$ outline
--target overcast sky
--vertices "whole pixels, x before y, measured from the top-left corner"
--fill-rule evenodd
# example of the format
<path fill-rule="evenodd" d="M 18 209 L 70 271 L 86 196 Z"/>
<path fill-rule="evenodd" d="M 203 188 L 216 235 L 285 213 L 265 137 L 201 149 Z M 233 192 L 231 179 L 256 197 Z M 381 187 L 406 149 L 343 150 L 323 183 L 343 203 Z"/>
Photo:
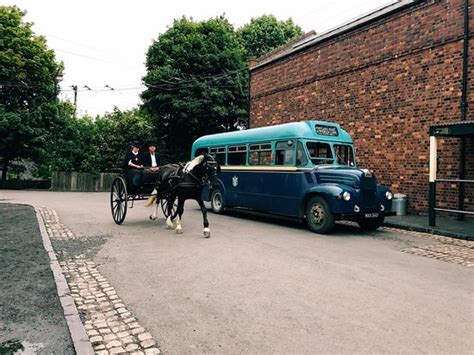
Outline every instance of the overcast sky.
<path fill-rule="evenodd" d="M 68 0 L 2 0 L 2 4 L 15 5 L 28 12 L 26 20 L 35 23 L 33 28 L 36 33 L 46 36 L 49 47 L 55 49 L 57 58 L 65 63 L 65 75 L 61 85 L 62 89 L 61 98 L 72 98 L 71 85 L 79 85 L 78 114 L 98 115 L 111 110 L 114 105 L 122 109 L 132 108 L 140 102 L 139 95 L 145 70 L 144 62 L 147 49 L 154 39 L 172 25 L 173 19 L 185 15 L 199 21 L 224 14 L 235 27 L 240 27 L 252 18 L 265 14 L 273 14 L 279 19 L 286 19 L 290 17 L 306 32 L 312 30 L 320 33 L 395 0 L 294 0 L 290 1 L 262 0 L 246 0 L 232 1 L 202 0 L 198 1 L 186 0 L 163 1 L 87 0 L 72 1 Z M 106 84 L 117 90 L 112 91 L 105 89 Z M 94 91 L 86 91 L 85 85 Z"/>

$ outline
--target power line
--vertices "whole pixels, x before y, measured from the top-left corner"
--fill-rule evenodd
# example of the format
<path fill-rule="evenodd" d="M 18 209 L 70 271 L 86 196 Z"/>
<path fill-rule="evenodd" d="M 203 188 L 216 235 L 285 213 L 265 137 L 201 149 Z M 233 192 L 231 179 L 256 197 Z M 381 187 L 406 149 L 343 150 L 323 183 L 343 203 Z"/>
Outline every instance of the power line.
<path fill-rule="evenodd" d="M 68 43 L 78 46 L 94 50 L 98 51 L 102 51 L 102 50 L 96 47 L 88 45 L 82 43 L 67 39 L 54 35 L 47 33 L 45 33 L 46 36 Z"/>
<path fill-rule="evenodd" d="M 106 63 L 111 63 L 111 61 L 89 56 L 81 54 L 74 52 L 69 51 L 56 48 L 52 48 L 56 51 L 57 51 L 73 55 L 84 58 L 98 61 Z"/>

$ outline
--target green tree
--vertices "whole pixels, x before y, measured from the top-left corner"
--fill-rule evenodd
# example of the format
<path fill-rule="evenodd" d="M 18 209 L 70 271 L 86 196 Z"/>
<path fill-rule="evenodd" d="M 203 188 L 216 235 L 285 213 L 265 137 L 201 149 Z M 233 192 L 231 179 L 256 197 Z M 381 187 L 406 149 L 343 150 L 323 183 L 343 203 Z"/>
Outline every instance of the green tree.
<path fill-rule="evenodd" d="M 56 103 L 57 89 L 56 79 L 61 70 L 62 65 L 56 62 L 54 52 L 47 47 L 44 37 L 36 36 L 31 29 L 31 24 L 24 21 L 25 13 L 16 7 L 0 6 L 0 149 L 0 155 L 2 159 L 2 183 L 6 180 L 9 163 L 14 159 L 23 158 L 37 159 L 42 147 L 50 141 L 50 130 L 54 124 L 57 111 Z"/>
<path fill-rule="evenodd" d="M 159 36 L 149 48 L 146 59 L 147 74 L 143 79 L 147 89 L 142 93 L 143 106 L 151 116 L 158 132 L 165 142 L 169 154 L 175 159 L 186 160 L 189 156 L 190 147 L 194 139 L 206 134 L 231 130 L 237 120 L 247 118 L 247 83 L 248 77 L 244 51 L 233 27 L 224 17 L 220 17 L 198 22 L 185 18 L 175 20 L 173 26 Z"/>
<path fill-rule="evenodd" d="M 127 149 L 130 147 L 130 142 L 134 141 L 138 141 L 142 143 L 142 148 L 146 148 L 147 143 L 153 141 L 158 143 L 158 147 L 160 147 L 160 143 L 157 139 L 156 131 L 145 112 L 138 109 L 134 109 L 126 111 L 122 111 L 115 107 L 113 112 L 97 117 L 95 121 L 95 125 L 96 135 L 94 144 L 94 148 L 97 153 L 97 159 L 92 156 L 83 163 L 82 169 L 86 170 L 103 171 L 109 171 L 115 168 L 120 168 Z"/>
<path fill-rule="evenodd" d="M 301 28 L 293 22 L 291 18 L 285 21 L 279 21 L 274 15 L 264 15 L 257 18 L 252 18 L 250 22 L 239 29 L 238 30 L 238 34 L 246 51 L 247 59 L 259 57 L 297 37 L 303 34 L 303 32 Z"/>
<path fill-rule="evenodd" d="M 40 159 L 41 163 L 38 168 L 40 176 L 49 177 L 52 171 L 72 171 L 97 173 L 111 170 L 115 168 L 120 168 L 126 151 L 131 141 L 141 141 L 146 149 L 146 143 L 156 139 L 154 127 L 144 113 L 137 109 L 124 111 L 114 108 L 113 112 L 98 116 L 94 120 L 90 117 L 74 117 L 74 108 L 70 102 L 61 102 L 59 106 L 58 125 L 62 128 L 55 133 L 53 146 L 43 150 Z"/>

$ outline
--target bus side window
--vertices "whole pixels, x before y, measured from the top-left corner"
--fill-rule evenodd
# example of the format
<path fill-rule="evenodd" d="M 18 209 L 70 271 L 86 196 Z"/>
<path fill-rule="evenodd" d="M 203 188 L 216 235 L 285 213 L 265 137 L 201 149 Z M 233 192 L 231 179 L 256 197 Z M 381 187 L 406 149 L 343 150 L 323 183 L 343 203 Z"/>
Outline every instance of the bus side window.
<path fill-rule="evenodd" d="M 289 140 L 291 141 L 277 142 L 275 148 L 276 152 L 276 156 L 275 163 L 277 165 L 293 165 L 294 163 L 294 146 L 293 141 Z"/>
<path fill-rule="evenodd" d="M 220 165 L 225 165 L 226 155 L 226 148 L 224 147 L 215 147 L 210 149 L 210 153 L 214 158 Z"/>
<path fill-rule="evenodd" d="M 307 142 L 306 145 L 309 152 L 312 163 L 316 165 L 323 164 L 332 164 L 333 160 L 331 148 L 329 144 L 320 142 Z"/>
<path fill-rule="evenodd" d="M 205 148 L 200 148 L 196 150 L 194 157 L 196 157 L 205 153 L 208 153 L 208 149 L 207 147 Z"/>
<path fill-rule="evenodd" d="M 307 156 L 303 146 L 301 142 L 298 142 L 297 147 L 297 154 L 296 165 L 299 166 L 306 166 L 308 162 Z"/>
<path fill-rule="evenodd" d="M 249 164 L 250 165 L 272 165 L 272 159 L 273 161 L 271 143 L 266 143 L 268 144 L 262 144 L 250 145 Z"/>
<path fill-rule="evenodd" d="M 227 159 L 228 165 L 238 165 L 236 166 L 246 165 L 247 155 L 247 146 L 229 146 L 228 149 L 228 157 Z"/>
<path fill-rule="evenodd" d="M 354 157 L 353 151 L 351 146 L 348 145 L 336 144 L 334 146 L 335 155 L 336 153 L 337 164 L 351 166 L 355 166 Z"/>

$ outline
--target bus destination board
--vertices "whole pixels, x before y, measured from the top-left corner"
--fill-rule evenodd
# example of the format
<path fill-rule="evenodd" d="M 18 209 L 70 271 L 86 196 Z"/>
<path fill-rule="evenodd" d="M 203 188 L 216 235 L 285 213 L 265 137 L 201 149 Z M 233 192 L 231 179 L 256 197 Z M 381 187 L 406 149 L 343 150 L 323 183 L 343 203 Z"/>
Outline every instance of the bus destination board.
<path fill-rule="evenodd" d="M 338 132 L 337 127 L 328 126 L 322 125 L 315 125 L 315 130 L 318 135 L 327 136 L 338 136 Z"/>

